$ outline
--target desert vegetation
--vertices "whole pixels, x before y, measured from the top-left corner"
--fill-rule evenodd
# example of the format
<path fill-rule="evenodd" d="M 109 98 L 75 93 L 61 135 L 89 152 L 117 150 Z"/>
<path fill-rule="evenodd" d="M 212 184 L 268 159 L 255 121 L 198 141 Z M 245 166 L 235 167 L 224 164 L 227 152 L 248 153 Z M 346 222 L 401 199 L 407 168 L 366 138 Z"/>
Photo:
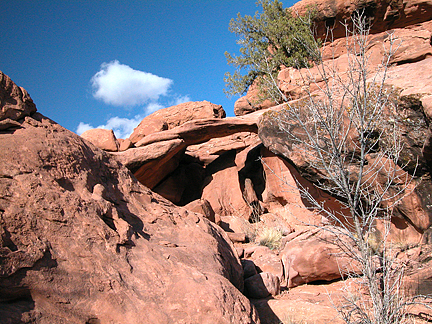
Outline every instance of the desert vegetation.
<path fill-rule="evenodd" d="M 309 208 L 324 216 L 333 226 L 318 226 L 323 230 L 331 232 L 342 255 L 353 260 L 349 265 L 339 266 L 343 278 L 359 278 L 357 287 L 348 289 L 344 302 L 335 306 L 345 323 L 403 323 L 411 321 L 407 316 L 409 306 L 419 303 L 427 306 L 430 301 L 427 296 L 408 296 L 403 292 L 404 265 L 397 260 L 396 244 L 390 237 L 393 213 L 397 205 L 415 189 L 416 161 L 402 161 L 401 154 L 404 148 L 398 114 L 398 90 L 386 85 L 387 71 L 393 56 L 402 42 L 388 31 L 383 55 L 377 68 L 372 68 L 367 53 L 367 43 L 371 22 L 362 10 L 352 13 L 350 21 L 345 22 L 347 60 L 345 70 L 341 71 L 333 60 L 322 62 L 320 42 L 315 42 L 310 17 L 293 17 L 292 12 L 284 9 L 280 2 L 261 1 L 264 13 L 253 17 L 239 17 L 229 25 L 231 30 L 242 37 L 240 41 L 242 57 L 237 59 L 227 55 L 228 61 L 240 67 L 249 67 L 247 76 L 228 75 L 232 93 L 238 93 L 255 82 L 260 85 L 261 93 L 267 93 L 277 103 L 276 96 L 287 102 L 264 115 L 264 120 L 281 138 L 288 151 L 295 151 L 303 162 L 303 170 L 307 168 L 315 173 L 313 181 L 315 186 L 341 201 L 342 209 L 336 210 L 329 208 L 310 193 L 309 189 L 297 181 L 297 188 L 310 204 Z M 299 85 L 304 93 L 302 100 L 291 101 L 278 87 L 277 74 L 280 65 L 295 66 L 300 72 Z M 268 233 L 262 244 L 273 246 L 273 241 L 278 241 Z M 332 40 L 332 33 L 329 29 L 324 43 Z M 278 23 L 299 29 L 288 29 L 278 28 Z M 276 43 L 273 38 L 287 41 Z M 275 29 L 281 34 L 272 35 Z M 409 164 L 409 172 L 404 168 Z"/>
<path fill-rule="evenodd" d="M 284 7 L 280 1 L 258 0 L 256 6 L 261 6 L 262 12 L 257 12 L 253 17 L 246 15 L 242 17 L 239 13 L 236 19 L 232 19 L 229 26 L 229 30 L 239 37 L 237 42 L 240 47 L 240 55 L 235 55 L 225 52 L 228 64 L 232 65 L 237 69 L 233 74 L 226 72 L 224 80 L 226 84 L 225 92 L 229 95 L 244 94 L 254 82 L 258 87 L 260 95 L 258 100 L 270 99 L 274 102 L 279 103 L 286 100 L 276 84 L 277 75 L 282 66 L 309 66 L 311 61 L 316 60 L 318 53 L 312 50 L 316 41 L 310 32 L 312 23 L 313 11 L 308 12 L 308 16 L 300 18 Z"/>

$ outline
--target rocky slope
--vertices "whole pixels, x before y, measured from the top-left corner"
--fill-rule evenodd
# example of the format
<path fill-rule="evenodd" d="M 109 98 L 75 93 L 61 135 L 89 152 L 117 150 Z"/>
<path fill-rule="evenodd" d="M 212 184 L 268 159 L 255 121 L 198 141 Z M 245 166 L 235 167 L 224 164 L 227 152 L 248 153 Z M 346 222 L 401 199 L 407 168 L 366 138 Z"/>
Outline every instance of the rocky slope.
<path fill-rule="evenodd" d="M 110 130 L 92 130 L 79 137 L 39 114 L 27 93 L 15 85 L 7 76 L 0 74 L 1 87 L 0 140 L 0 227 L 1 234 L 0 283 L 0 318 L 8 318 L 8 322 L 135 323 L 266 323 L 313 320 L 322 323 L 337 322 L 337 313 L 325 294 L 331 292 L 333 301 L 339 301 L 345 282 L 337 281 L 325 286 L 304 286 L 305 283 L 338 280 L 340 275 L 333 246 L 322 241 L 332 241 L 326 233 L 304 224 L 330 226 L 325 218 L 310 210 L 298 191 L 297 184 L 307 187 L 317 200 L 335 210 L 343 211 L 343 207 L 336 198 L 316 188 L 313 184 L 320 176 L 309 167 L 306 158 L 289 146 L 269 122 L 267 111 L 282 109 L 267 102 L 259 106 L 251 106 L 255 95 L 253 88 L 236 103 L 235 111 L 239 116 L 226 118 L 222 107 L 208 102 L 191 102 L 161 110 L 145 118 L 128 139 L 117 139 Z M 431 161 L 432 155 L 430 122 L 432 117 L 432 2 L 418 0 L 348 2 L 303 0 L 293 8 L 300 13 L 309 5 L 318 5 L 317 31 L 322 34 L 326 26 L 334 26 L 334 40 L 324 46 L 324 59 L 333 61 L 343 72 L 347 65 L 344 34 L 337 21 L 348 18 L 358 6 L 365 9 L 373 25 L 368 45 L 373 71 L 378 63 L 389 28 L 402 42 L 391 63 L 387 83 L 398 91 L 399 114 L 404 126 L 405 149 L 402 157 L 410 169 L 413 161 L 419 161 L 415 189 L 396 209 L 392 231 L 393 239 L 402 247 L 398 257 L 409 269 L 406 289 L 411 292 L 432 293 L 431 250 L 428 246 L 432 241 Z M 290 68 L 281 71 L 278 82 L 286 95 L 298 100 L 304 96 L 301 71 Z M 273 250 L 257 244 L 268 229 L 276 229 L 282 236 L 280 247 Z"/>
<path fill-rule="evenodd" d="M 0 72 L 1 119 L 4 126 L 0 133 L 0 209 L 1 256 L 0 273 L 0 316 L 2 323 L 32 322 L 43 323 L 258 323 L 257 313 L 243 294 L 243 273 L 238 257 L 223 231 L 200 215 L 175 206 L 139 183 L 124 166 L 106 153 L 38 113 L 26 92 L 14 85 L 8 77 Z"/>

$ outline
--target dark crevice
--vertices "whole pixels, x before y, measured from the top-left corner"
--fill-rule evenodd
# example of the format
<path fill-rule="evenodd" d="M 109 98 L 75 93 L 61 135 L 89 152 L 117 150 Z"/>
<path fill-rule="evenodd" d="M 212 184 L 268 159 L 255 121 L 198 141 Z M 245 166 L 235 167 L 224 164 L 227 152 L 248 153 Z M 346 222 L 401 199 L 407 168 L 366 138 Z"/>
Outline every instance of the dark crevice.
<path fill-rule="evenodd" d="M 396 65 L 400 65 L 414 63 L 421 61 L 431 56 L 429 53 L 425 53 L 427 54 L 420 55 L 416 57 L 409 59 L 403 60 L 396 62 Z"/>
<path fill-rule="evenodd" d="M 60 186 L 67 191 L 74 191 L 74 187 L 72 183 L 69 179 L 65 178 L 61 178 L 59 179 L 55 179 L 55 180 L 59 185 Z"/>
<path fill-rule="evenodd" d="M 13 252 L 18 250 L 18 248 L 13 242 L 11 239 L 11 235 L 9 231 L 8 232 L 6 228 L 3 228 L 2 235 L 1 234 L 2 243 L 2 247 L 6 247 L 10 249 Z M 0 210 L 0 212 L 4 212 L 5 211 Z"/>

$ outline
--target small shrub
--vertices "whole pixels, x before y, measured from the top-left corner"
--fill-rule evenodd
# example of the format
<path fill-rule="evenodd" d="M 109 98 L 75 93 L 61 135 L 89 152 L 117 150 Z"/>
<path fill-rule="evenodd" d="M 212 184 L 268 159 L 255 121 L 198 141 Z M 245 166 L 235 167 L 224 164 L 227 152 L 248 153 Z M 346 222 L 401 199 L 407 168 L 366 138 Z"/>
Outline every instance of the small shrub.
<path fill-rule="evenodd" d="M 260 245 L 269 247 L 270 249 L 274 250 L 279 248 L 280 246 L 281 241 L 282 237 L 282 234 L 280 230 L 276 228 L 266 227 L 267 228 L 263 228 L 258 236 L 258 240 Z"/>

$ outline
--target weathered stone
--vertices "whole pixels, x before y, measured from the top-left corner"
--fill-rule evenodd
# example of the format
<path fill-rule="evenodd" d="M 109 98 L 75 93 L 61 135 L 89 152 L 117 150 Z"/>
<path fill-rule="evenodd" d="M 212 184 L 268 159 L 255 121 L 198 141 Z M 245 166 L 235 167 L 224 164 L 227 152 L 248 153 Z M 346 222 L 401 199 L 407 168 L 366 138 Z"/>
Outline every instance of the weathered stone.
<path fill-rule="evenodd" d="M 136 143 L 146 136 L 150 134 L 160 132 L 168 129 L 168 125 L 167 122 L 161 119 L 150 119 L 144 118 L 140 123 L 134 130 L 132 134 L 130 135 L 129 140 L 134 144 Z"/>
<path fill-rule="evenodd" d="M 133 143 L 128 139 L 117 139 L 117 140 L 119 144 L 119 151 L 121 152 L 126 150 L 132 147 L 133 147 Z"/>
<path fill-rule="evenodd" d="M 300 15 L 305 14 L 309 8 L 315 8 L 317 14 L 315 24 L 316 34 L 320 37 L 325 37 L 327 28 L 331 27 L 333 38 L 345 37 L 345 27 L 338 22 L 350 21 L 352 13 L 357 10 L 365 12 L 366 18 L 370 21 L 371 27 L 371 34 L 374 34 L 397 28 L 401 28 L 431 20 L 432 2 L 429 0 L 411 0 L 391 1 L 375 0 L 362 2 L 341 0 L 327 0 L 323 1 L 311 0 L 303 0 L 293 5 L 293 10 Z"/>
<path fill-rule="evenodd" d="M 138 147 L 145 146 L 157 142 L 165 141 L 175 139 L 182 138 L 188 146 L 205 142 L 213 138 L 222 137 L 242 132 L 252 132 L 256 133 L 258 129 L 257 125 L 261 112 L 250 116 L 238 118 L 230 117 L 231 118 L 217 119 L 215 118 L 211 119 L 193 120 L 185 123 L 179 126 L 166 131 L 150 134 L 139 141 L 134 145 Z"/>
<path fill-rule="evenodd" d="M 186 146 L 182 139 L 171 139 L 173 140 L 152 143 L 145 147 L 133 148 L 127 150 L 123 152 L 114 153 L 118 161 L 120 162 L 133 172 L 136 178 L 143 184 L 151 189 L 177 168 Z"/>
<path fill-rule="evenodd" d="M 255 310 L 241 293 L 243 286 L 243 273 L 241 264 L 226 234 L 202 216 L 177 207 L 138 183 L 128 170 L 107 154 L 38 113 L 33 113 L 31 117 L 27 117 L 14 132 L 0 132 L 0 201 L 0 239 L 2 260 L 0 266 L 0 318 L 14 322 L 57 323 L 66 321 L 80 323 L 233 323 L 259 323 Z"/>
<path fill-rule="evenodd" d="M 280 257 L 271 250 L 270 249 L 266 250 L 256 250 L 249 259 L 253 261 L 259 273 L 260 272 L 266 272 L 271 273 L 276 276 L 282 281 L 283 277 L 283 266 Z"/>
<path fill-rule="evenodd" d="M 189 163 L 186 158 L 182 158 L 179 163 L 178 167 L 167 177 L 163 181 L 153 188 L 153 191 L 161 195 L 177 205 L 182 206 L 190 202 L 200 198 L 202 184 L 205 177 L 205 171 L 202 165 L 193 161 Z M 213 215 L 213 221 L 214 219 L 214 213 Z M 182 156 L 186 157 L 187 155 Z"/>
<path fill-rule="evenodd" d="M 206 168 L 207 172 L 207 176 L 204 182 L 202 193 L 202 197 L 210 202 L 215 213 L 224 216 L 233 215 L 237 217 L 241 217 L 248 220 L 252 211 L 243 198 L 243 196 L 238 178 L 238 172 L 234 163 L 235 153 L 234 151 L 223 155 L 212 163 Z"/>
<path fill-rule="evenodd" d="M 275 103 L 270 100 L 264 100 L 264 101 L 259 98 L 259 89 L 253 84 L 248 90 L 246 95 L 240 98 L 235 102 L 234 107 L 234 112 L 236 116 L 241 116 L 260 110 L 272 107 L 276 105 Z"/>
<path fill-rule="evenodd" d="M 280 254 L 284 269 L 284 276 L 287 281 L 287 287 L 292 287 L 319 280 L 329 281 L 343 277 L 344 273 L 360 273 L 360 265 L 354 260 L 348 256 L 349 250 L 346 250 L 345 246 L 350 246 L 351 252 L 356 250 L 348 240 L 344 240 L 344 236 L 341 229 L 334 227 L 328 227 L 327 230 L 319 228 L 308 231 L 287 242 L 283 250 Z"/>
<path fill-rule="evenodd" d="M 242 132 L 231 135 L 225 137 L 217 138 L 213 138 L 206 142 L 201 144 L 191 145 L 187 147 L 186 153 L 190 155 L 195 157 L 201 161 L 206 165 L 212 162 L 221 155 L 232 150 L 239 152 L 236 157 L 236 165 L 239 166 L 237 162 L 237 156 L 245 150 L 249 150 L 250 147 L 257 145 L 261 142 L 256 133 Z"/>
<path fill-rule="evenodd" d="M 0 71 L 0 121 L 8 119 L 12 121 L 3 124 L 2 129 L 17 126 L 13 121 L 17 121 L 36 112 L 36 107 L 26 90 L 22 88 L 17 86 L 7 75 Z"/>
<path fill-rule="evenodd" d="M 246 279 L 245 280 L 245 295 L 250 298 L 258 299 L 267 297 L 270 295 L 275 296 L 280 293 L 280 282 L 278 277 L 270 273 L 262 272 Z"/>
<path fill-rule="evenodd" d="M 215 222 L 215 213 L 210 204 L 207 200 L 203 199 L 198 199 L 191 202 L 184 206 L 187 210 L 204 215 L 207 219 L 213 222 Z"/>
<path fill-rule="evenodd" d="M 237 233 L 227 232 L 227 235 L 232 242 L 235 243 L 245 243 L 246 241 L 246 235 L 243 233 Z"/>
<path fill-rule="evenodd" d="M 246 233 L 252 230 L 251 224 L 248 221 L 241 217 L 233 216 L 221 216 L 221 221 L 220 225 L 226 232 L 241 233 Z"/>
<path fill-rule="evenodd" d="M 106 151 L 117 152 L 119 148 L 119 145 L 113 131 L 108 129 L 95 128 L 97 129 L 92 129 L 88 130 L 81 134 L 81 137 L 90 142 L 97 147 Z"/>
<path fill-rule="evenodd" d="M 137 131 L 143 130 L 145 135 L 149 135 L 144 130 L 146 125 L 150 125 L 153 121 L 157 120 L 156 124 L 161 121 L 167 124 L 168 129 L 171 129 L 193 120 L 219 118 L 217 119 L 225 118 L 226 114 L 221 105 L 213 104 L 207 101 L 202 101 L 200 102 L 187 102 L 174 106 L 159 110 L 144 118 L 140 125 L 142 124 L 142 127 L 138 126 Z"/>

